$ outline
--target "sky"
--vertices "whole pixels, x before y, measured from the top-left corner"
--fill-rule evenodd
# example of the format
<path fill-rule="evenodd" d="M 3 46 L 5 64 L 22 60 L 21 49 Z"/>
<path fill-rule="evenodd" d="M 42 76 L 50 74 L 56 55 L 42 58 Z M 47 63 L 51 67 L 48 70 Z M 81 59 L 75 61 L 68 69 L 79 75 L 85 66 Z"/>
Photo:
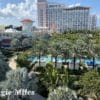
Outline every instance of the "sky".
<path fill-rule="evenodd" d="M 36 7 L 37 1 L 35 0 L 0 0 L 0 25 L 17 25 L 17 26 L 21 25 L 21 22 L 19 22 L 23 19 L 28 18 L 33 20 L 34 22 L 35 20 L 34 25 L 37 25 L 37 5 Z M 91 8 L 90 13 L 92 14 L 96 14 L 97 16 L 97 25 L 100 26 L 100 0 L 48 0 L 48 2 L 55 2 L 63 4 L 66 4 L 68 6 L 76 6 L 74 5 L 89 6 Z"/>

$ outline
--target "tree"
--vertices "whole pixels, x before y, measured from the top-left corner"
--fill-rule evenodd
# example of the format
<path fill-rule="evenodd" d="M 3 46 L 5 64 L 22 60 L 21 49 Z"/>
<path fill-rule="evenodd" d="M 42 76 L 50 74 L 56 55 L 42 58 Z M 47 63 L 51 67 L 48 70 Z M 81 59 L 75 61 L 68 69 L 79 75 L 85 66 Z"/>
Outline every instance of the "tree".
<path fill-rule="evenodd" d="M 95 70 L 91 70 L 85 73 L 85 74 L 80 77 L 79 84 L 81 87 L 79 91 L 79 95 L 80 94 L 84 96 L 89 95 L 89 96 L 93 95 L 97 97 L 97 100 L 99 100 L 100 98 L 100 91 L 99 93 L 100 89 L 100 74 Z"/>
<path fill-rule="evenodd" d="M 0 60 L 5 60 L 6 58 L 2 53 L 1 51 L 0 53 Z"/>
<path fill-rule="evenodd" d="M 22 47 L 28 47 L 32 46 L 32 40 L 28 38 L 26 38 L 22 40 Z"/>
<path fill-rule="evenodd" d="M 20 53 L 17 58 L 16 62 L 17 62 L 18 67 L 25 67 L 30 70 L 31 69 L 30 66 L 31 68 L 30 63 L 32 62 L 28 61 L 28 56 L 30 55 L 26 52 L 22 52 L 24 53 Z"/>
<path fill-rule="evenodd" d="M 6 72 L 10 70 L 9 66 L 8 65 L 4 60 L 2 57 L 4 57 L 1 53 L 0 55 L 0 81 L 4 80 L 5 78 Z"/>
<path fill-rule="evenodd" d="M 94 45 L 95 43 L 95 49 L 94 47 L 95 51 L 94 50 L 95 53 L 95 55 L 96 53 L 99 58 L 100 54 L 99 52 L 100 50 L 100 32 L 95 32 L 95 34 L 93 34 L 93 40 L 95 41 Z"/>
<path fill-rule="evenodd" d="M 49 48 L 49 51 L 53 58 L 54 56 L 55 60 L 55 67 L 57 67 L 57 58 L 61 51 L 59 50 L 61 50 L 61 46 L 60 42 L 61 41 L 57 42 L 52 41 Z"/>
<path fill-rule="evenodd" d="M 22 26 L 18 26 L 20 27 L 18 27 L 13 28 L 19 31 L 22 31 Z"/>
<path fill-rule="evenodd" d="M 13 40 L 12 38 L 11 45 L 12 49 L 17 49 L 15 50 L 22 49 L 27 47 L 31 47 L 32 45 L 32 39 L 23 35 L 20 35 L 16 36 Z"/>
<path fill-rule="evenodd" d="M 29 91 L 37 91 L 38 87 L 37 85 L 38 81 L 38 79 L 35 74 L 31 72 L 32 73 L 28 73 L 26 68 L 22 68 L 21 70 L 20 68 L 16 70 L 12 70 L 7 73 L 6 77 L 7 79 L 1 83 L 2 88 L 3 90 L 7 90 L 8 88 L 9 91 L 13 91 L 14 92 L 16 88 L 18 90 L 23 89 L 27 89 Z M 8 98 L 10 98 L 9 95 Z M 12 95 L 11 98 L 13 95 L 12 93 Z"/>
<path fill-rule="evenodd" d="M 5 60 L 8 60 L 8 58 L 12 57 L 14 52 L 6 49 L 1 49 L 2 55 L 1 53 L 1 58 Z"/>
<path fill-rule="evenodd" d="M 53 67 L 52 63 L 48 63 L 45 67 L 44 69 L 46 69 L 42 71 L 44 72 L 40 72 L 40 79 L 41 81 L 46 87 L 49 91 L 54 89 L 55 88 L 59 86 L 67 85 L 68 83 L 68 74 L 66 70 L 66 69 L 57 70 L 59 69 L 55 67 Z"/>
<path fill-rule="evenodd" d="M 59 88 L 52 90 L 54 91 L 51 91 L 47 100 L 78 100 L 76 93 L 67 87 L 65 86 L 61 87 L 57 87 Z"/>
<path fill-rule="evenodd" d="M 62 53 L 65 60 L 66 63 L 66 59 L 68 59 L 71 54 L 72 46 L 71 42 L 67 39 L 65 41 L 64 39 L 61 43 L 61 53 Z"/>
<path fill-rule="evenodd" d="M 9 25 L 4 28 L 6 29 L 13 28 L 13 25 Z"/>
<path fill-rule="evenodd" d="M 33 41 L 33 55 L 37 56 L 39 60 L 39 66 L 41 66 L 41 56 L 47 54 L 48 42 L 46 40 L 42 39 L 38 39 L 35 41 Z"/>

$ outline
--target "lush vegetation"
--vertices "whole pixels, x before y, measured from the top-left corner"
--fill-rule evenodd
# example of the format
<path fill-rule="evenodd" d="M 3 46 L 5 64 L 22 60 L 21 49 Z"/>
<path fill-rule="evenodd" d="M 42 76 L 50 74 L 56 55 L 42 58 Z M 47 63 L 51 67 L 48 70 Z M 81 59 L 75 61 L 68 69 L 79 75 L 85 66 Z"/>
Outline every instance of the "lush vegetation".
<path fill-rule="evenodd" d="M 55 91 L 50 92 L 49 96 L 47 100 L 78 100 L 76 93 L 70 89 L 64 86 L 63 87 L 59 87 L 56 89 L 53 90 Z"/>
<path fill-rule="evenodd" d="M 85 32 L 80 31 L 76 32 L 65 32 L 62 34 L 57 33 L 53 33 L 52 36 L 47 39 L 44 39 L 40 38 L 34 39 L 32 43 L 33 47 L 27 51 L 25 51 L 18 53 L 16 62 L 18 66 L 18 68 L 14 71 L 9 71 L 8 68 L 9 68 L 7 64 L 5 63 L 5 59 L 1 59 L 5 57 L 1 54 L 0 60 L 0 89 L 10 89 L 12 90 L 18 88 L 24 88 L 35 91 L 49 100 L 74 100 L 72 99 L 78 100 L 78 97 L 86 98 L 90 97 L 95 99 L 98 100 L 100 99 L 100 70 L 95 63 L 92 64 L 93 68 L 94 69 L 89 70 L 86 66 L 81 60 L 81 59 L 85 59 L 89 58 L 93 60 L 94 63 L 96 58 L 100 58 L 100 32 Z M 41 62 L 41 56 L 45 56 L 50 55 L 54 58 L 55 58 L 55 62 L 54 64 L 51 58 L 51 62 L 47 63 L 46 66 L 42 65 Z M 70 70 L 68 66 L 68 62 L 65 60 L 70 58 L 74 60 L 72 65 L 74 68 L 74 70 Z M 58 63 L 57 58 L 60 57 L 65 61 L 62 63 L 62 67 L 59 69 L 57 65 Z M 24 37 L 24 39 L 20 46 L 27 47 L 30 42 L 26 39 Z M 28 60 L 29 57 L 34 57 L 34 56 L 38 58 L 40 60 L 34 63 L 33 63 Z M 75 70 L 75 67 L 77 67 L 75 63 L 77 58 L 80 59 L 79 68 L 78 70 Z M 15 39 L 13 43 L 12 42 L 12 46 L 17 48 L 19 41 Z M 24 97 L 26 98 L 21 97 L 21 100 L 25 100 L 23 99 L 29 100 L 29 97 Z M 37 67 L 36 68 L 35 64 L 39 63 Z M 18 100 L 18 97 L 16 97 L 16 100 Z M 63 65 L 67 65 L 67 67 L 65 66 Z M 1 97 L 0 100 L 2 100 Z M 6 80 L 1 80 L 4 79 Z"/>
<path fill-rule="evenodd" d="M 81 87 L 79 91 L 79 95 L 80 94 L 82 95 L 93 96 L 98 100 L 100 99 L 100 85 L 99 87 L 100 83 L 100 73 L 98 71 L 94 70 L 91 70 L 85 73 L 85 74 L 80 77 L 79 84 Z"/>
<path fill-rule="evenodd" d="M 5 56 L 0 52 L 0 81 L 4 80 L 6 75 L 6 72 L 10 70 L 9 66 L 8 65 L 5 60 Z"/>
<path fill-rule="evenodd" d="M 22 53 L 20 53 L 18 54 L 16 62 L 17 62 L 17 66 L 20 67 L 26 67 L 28 70 L 30 67 L 30 61 L 28 61 L 28 53 L 26 52 Z"/>

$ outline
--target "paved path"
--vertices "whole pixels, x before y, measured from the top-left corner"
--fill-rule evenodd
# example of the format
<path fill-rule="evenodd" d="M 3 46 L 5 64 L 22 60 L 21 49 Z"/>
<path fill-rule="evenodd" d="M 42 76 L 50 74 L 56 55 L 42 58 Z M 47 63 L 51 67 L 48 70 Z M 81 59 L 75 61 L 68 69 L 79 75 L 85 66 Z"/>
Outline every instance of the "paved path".
<path fill-rule="evenodd" d="M 17 59 L 17 56 L 14 56 L 10 58 L 8 63 L 10 68 L 14 70 L 16 70 L 16 67 L 17 65 L 15 60 Z"/>

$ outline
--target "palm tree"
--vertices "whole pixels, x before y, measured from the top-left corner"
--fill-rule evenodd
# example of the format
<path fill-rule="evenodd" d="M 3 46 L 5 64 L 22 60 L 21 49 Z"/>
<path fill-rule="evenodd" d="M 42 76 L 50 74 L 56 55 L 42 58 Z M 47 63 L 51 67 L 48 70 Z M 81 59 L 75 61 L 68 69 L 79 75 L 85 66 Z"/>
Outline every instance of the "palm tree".
<path fill-rule="evenodd" d="M 52 54 L 52 57 L 56 58 L 55 59 L 55 67 L 57 67 L 57 58 L 61 51 L 61 43 L 59 42 L 51 42 L 49 50 L 50 50 L 50 54 Z"/>
<path fill-rule="evenodd" d="M 62 53 L 64 57 L 66 63 L 67 58 L 70 58 L 68 57 L 72 54 L 71 53 L 72 48 L 71 47 L 72 45 L 68 39 L 64 40 L 61 44 L 62 46 L 61 47 Z"/>
<path fill-rule="evenodd" d="M 33 54 L 34 52 L 37 57 L 38 55 L 39 62 L 39 66 L 41 66 L 41 56 L 47 53 L 48 43 L 46 40 L 40 39 L 35 41 L 34 40 L 33 50 Z"/>
<path fill-rule="evenodd" d="M 81 36 L 81 33 L 79 36 L 79 39 L 76 40 L 74 48 L 74 55 L 73 53 L 74 61 L 73 59 L 74 63 L 74 69 L 75 67 L 76 57 L 78 57 L 81 61 L 82 57 L 82 55 L 83 57 L 86 51 L 87 53 L 87 44 L 85 42 L 85 37 Z"/>
<path fill-rule="evenodd" d="M 87 39 L 88 47 L 88 53 L 90 57 L 92 57 L 93 62 L 92 60 L 93 64 L 92 65 L 94 70 L 95 66 L 95 55 L 94 50 L 95 52 L 95 45 L 96 47 L 95 42 L 93 35 L 92 34 L 88 34 L 87 37 L 88 41 Z"/>

